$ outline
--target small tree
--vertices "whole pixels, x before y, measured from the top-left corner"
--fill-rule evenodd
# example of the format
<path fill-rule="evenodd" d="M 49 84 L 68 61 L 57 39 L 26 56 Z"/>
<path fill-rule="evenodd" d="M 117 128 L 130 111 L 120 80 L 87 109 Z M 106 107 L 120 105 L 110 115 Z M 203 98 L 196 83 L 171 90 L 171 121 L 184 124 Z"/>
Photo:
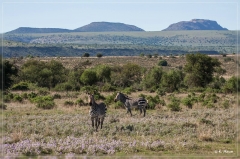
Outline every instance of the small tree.
<path fill-rule="evenodd" d="M 93 85 L 97 80 L 96 72 L 90 69 L 86 69 L 82 74 L 80 77 L 80 81 L 84 84 L 89 85 Z"/>
<path fill-rule="evenodd" d="M 168 64 L 166 60 L 161 60 L 158 62 L 158 66 L 167 66 Z"/>
<path fill-rule="evenodd" d="M 190 86 L 191 87 L 204 87 L 213 80 L 213 73 L 215 72 L 215 68 L 220 66 L 221 63 L 218 60 L 218 59 L 210 57 L 204 54 L 196 53 L 198 54 L 187 54 L 186 56 L 186 60 L 187 62 L 184 68 L 184 69 L 187 74 L 185 78 L 186 85 Z"/>
<path fill-rule="evenodd" d="M 91 55 L 89 53 L 85 53 L 81 56 L 85 57 L 89 57 Z"/>
<path fill-rule="evenodd" d="M 101 53 L 98 53 L 96 56 L 99 58 L 103 56 Z"/>

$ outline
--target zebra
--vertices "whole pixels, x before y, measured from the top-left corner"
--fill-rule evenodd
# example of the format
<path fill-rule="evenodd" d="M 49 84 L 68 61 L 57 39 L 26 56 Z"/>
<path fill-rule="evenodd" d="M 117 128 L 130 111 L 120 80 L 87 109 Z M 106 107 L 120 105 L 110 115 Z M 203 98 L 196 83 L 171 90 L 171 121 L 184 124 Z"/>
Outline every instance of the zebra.
<path fill-rule="evenodd" d="M 142 97 L 134 99 L 132 99 L 120 92 L 118 92 L 114 100 L 115 102 L 118 101 L 122 102 L 125 106 L 127 110 L 127 114 L 129 111 L 132 117 L 131 107 L 132 108 L 139 108 L 140 112 L 140 116 L 142 113 L 142 109 L 144 112 L 144 116 L 145 118 L 146 111 L 146 107 L 148 103 L 146 99 Z"/>
<path fill-rule="evenodd" d="M 102 130 L 102 128 L 103 122 L 107 111 L 107 107 L 106 106 L 103 102 L 98 104 L 95 102 L 94 95 L 88 93 L 88 102 L 91 107 L 89 111 L 89 114 L 91 118 L 92 124 L 93 129 L 94 127 L 94 121 L 95 123 L 95 124 L 96 132 L 100 124 Z"/>

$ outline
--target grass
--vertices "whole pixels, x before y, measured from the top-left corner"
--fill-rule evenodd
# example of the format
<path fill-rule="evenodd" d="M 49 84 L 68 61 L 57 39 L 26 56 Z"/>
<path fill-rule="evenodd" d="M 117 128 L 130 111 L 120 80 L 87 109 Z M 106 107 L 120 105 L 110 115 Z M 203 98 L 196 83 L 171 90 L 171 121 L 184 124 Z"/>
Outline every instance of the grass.
<path fill-rule="evenodd" d="M 76 105 L 69 107 L 64 106 L 65 102 L 70 100 L 69 96 L 64 96 L 65 93 L 59 93 L 62 99 L 54 99 L 56 106 L 55 108 L 48 110 L 39 109 L 33 104 L 26 100 L 20 103 L 16 102 L 7 103 L 7 109 L 2 111 L 1 115 L 2 123 L 0 128 L 2 132 L 0 137 L 2 142 L 0 144 L 3 149 L 1 156 L 42 156 L 46 155 L 55 156 L 70 156 L 75 157 L 94 156 L 130 158 L 131 157 L 140 158 L 140 156 L 150 157 L 153 156 L 212 156 L 218 156 L 222 155 L 231 157 L 237 155 L 236 145 L 237 131 L 236 125 L 237 115 L 236 111 L 237 103 L 235 102 L 227 107 L 222 107 L 220 103 L 225 102 L 223 97 L 227 98 L 226 95 L 217 94 L 220 98 L 213 108 L 208 108 L 201 105 L 201 103 L 194 103 L 192 110 L 181 104 L 180 103 L 181 111 L 177 112 L 170 111 L 166 106 L 159 107 L 154 110 L 147 110 L 146 117 L 139 116 L 139 110 L 133 110 L 133 117 L 126 113 L 126 109 L 114 109 L 112 105 L 108 105 L 108 111 L 102 129 L 97 132 L 91 127 L 91 122 L 88 114 L 89 106 L 78 106 Z M 85 95 L 80 93 L 71 93 L 79 95 L 72 100 L 81 99 L 85 100 Z M 169 103 L 169 94 L 159 97 Z M 175 97 L 186 97 L 188 94 L 176 93 Z M 140 94 L 145 94 L 145 92 L 139 92 L 130 94 L 134 97 Z M 236 98 L 236 95 L 228 95 L 228 98 Z M 152 93 L 147 95 L 156 96 Z"/>

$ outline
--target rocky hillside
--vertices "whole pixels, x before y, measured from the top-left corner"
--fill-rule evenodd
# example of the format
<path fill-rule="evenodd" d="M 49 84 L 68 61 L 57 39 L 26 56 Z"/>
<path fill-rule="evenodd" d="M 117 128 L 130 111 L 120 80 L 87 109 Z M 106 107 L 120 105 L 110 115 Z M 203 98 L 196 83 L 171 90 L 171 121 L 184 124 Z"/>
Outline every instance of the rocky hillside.
<path fill-rule="evenodd" d="M 82 32 L 100 32 L 117 31 L 115 32 L 124 31 L 144 31 L 144 30 L 133 25 L 130 25 L 122 23 L 103 22 L 93 22 L 89 24 L 79 28 L 78 28 L 73 31 Z"/>
<path fill-rule="evenodd" d="M 221 27 L 217 22 L 212 20 L 198 19 L 193 19 L 190 21 L 183 21 L 176 23 L 172 24 L 167 28 L 162 31 L 170 31 L 187 30 L 228 30 L 228 29 Z"/>

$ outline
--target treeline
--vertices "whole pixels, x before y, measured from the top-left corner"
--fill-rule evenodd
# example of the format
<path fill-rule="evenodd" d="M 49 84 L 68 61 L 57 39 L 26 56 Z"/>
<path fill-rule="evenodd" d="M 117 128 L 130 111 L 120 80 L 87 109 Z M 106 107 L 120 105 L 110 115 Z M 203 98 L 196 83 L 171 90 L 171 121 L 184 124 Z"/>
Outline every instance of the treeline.
<path fill-rule="evenodd" d="M 48 57 L 70 57 L 81 56 L 85 53 L 89 53 L 92 57 L 96 56 L 96 54 L 100 53 L 105 56 L 138 56 L 142 51 L 146 54 L 150 54 L 154 53 L 159 55 L 182 54 L 186 53 L 186 49 L 196 50 L 201 53 L 207 54 L 218 55 L 219 53 L 218 51 L 214 51 L 214 48 L 210 47 L 208 48 L 204 48 L 208 50 L 202 50 L 202 48 L 194 47 L 184 47 L 185 49 L 176 46 L 174 47 L 160 46 L 162 47 L 146 47 L 136 46 L 132 45 L 127 47 L 122 45 L 122 47 L 118 46 L 105 45 L 103 46 L 97 46 L 96 48 L 92 48 L 93 45 L 84 45 L 84 48 L 80 48 L 71 46 L 33 46 L 5 46 L 0 50 L 0 54 L 4 52 L 4 57 L 6 58 L 19 57 L 25 57 L 31 55 L 31 56 Z M 103 47 L 105 46 L 106 48 Z"/>
<path fill-rule="evenodd" d="M 53 91 L 84 91 L 95 90 L 107 92 L 108 91 L 122 91 L 129 94 L 132 91 L 140 91 L 144 90 L 154 92 L 160 95 L 163 95 L 168 92 L 183 91 L 203 91 L 207 90 L 222 93 L 233 93 L 239 91 L 238 85 L 240 84 L 240 80 L 234 76 L 229 79 L 225 79 L 221 76 L 227 71 L 221 68 L 221 63 L 216 59 L 203 54 L 198 53 L 198 54 L 185 54 L 186 62 L 186 66 L 176 69 L 172 69 L 168 71 L 164 71 L 163 68 L 167 65 L 167 61 L 159 59 L 159 61 L 154 67 L 147 69 L 145 67 L 132 63 L 121 65 L 110 66 L 105 64 L 100 64 L 96 66 L 91 66 L 91 63 L 87 60 L 71 69 L 65 68 L 62 63 L 56 60 L 51 60 L 50 62 L 46 62 L 33 59 L 30 59 L 20 67 L 19 67 L 7 60 L 2 60 L 1 67 L 3 78 L 1 78 L 1 89 L 6 90 L 10 89 L 13 90 L 30 90 L 36 88 L 43 87 Z"/>

